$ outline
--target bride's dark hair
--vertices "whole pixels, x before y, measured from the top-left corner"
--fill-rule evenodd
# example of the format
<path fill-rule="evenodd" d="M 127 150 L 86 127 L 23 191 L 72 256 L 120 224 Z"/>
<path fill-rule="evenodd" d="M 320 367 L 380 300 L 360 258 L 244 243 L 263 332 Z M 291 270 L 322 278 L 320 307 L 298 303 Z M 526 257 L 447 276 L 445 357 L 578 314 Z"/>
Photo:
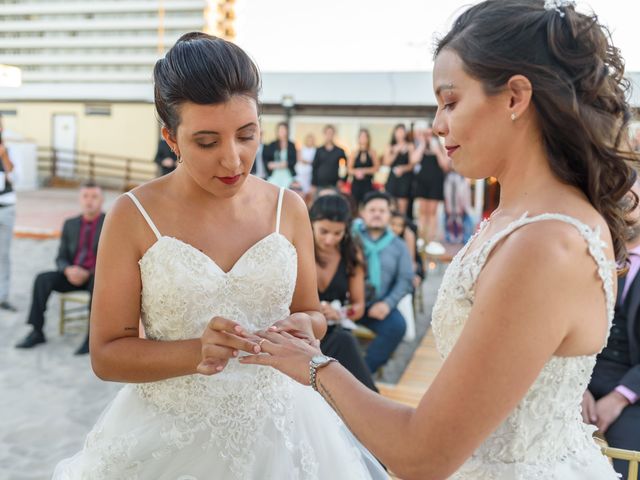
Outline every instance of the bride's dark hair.
<path fill-rule="evenodd" d="M 174 135 L 180 122 L 179 108 L 182 103 L 189 102 L 203 105 L 224 103 L 236 94 L 254 99 L 258 103 L 258 95 L 261 85 L 260 73 L 256 65 L 242 49 L 234 44 L 223 39 L 200 32 L 191 32 L 181 36 L 173 47 L 155 65 L 153 74 L 154 80 L 154 96 L 156 110 L 164 126 Z"/>
<path fill-rule="evenodd" d="M 481 82 L 488 96 L 499 92 L 513 75 L 521 74 L 528 78 L 533 88 L 532 101 L 537 113 L 542 136 L 552 171 L 561 180 L 580 189 L 605 219 L 611 232 L 616 258 L 625 259 L 630 220 L 628 214 L 634 205 L 621 202 L 634 182 L 633 167 L 639 158 L 629 149 L 628 124 L 632 114 L 626 99 L 630 84 L 624 77 L 624 63 L 617 48 L 612 45 L 608 31 L 595 16 L 577 12 L 571 2 L 546 9 L 544 0 L 487 0 L 465 11 L 455 22 L 450 32 L 436 44 L 435 56 L 445 49 L 455 52 L 461 58 L 465 72 Z"/>

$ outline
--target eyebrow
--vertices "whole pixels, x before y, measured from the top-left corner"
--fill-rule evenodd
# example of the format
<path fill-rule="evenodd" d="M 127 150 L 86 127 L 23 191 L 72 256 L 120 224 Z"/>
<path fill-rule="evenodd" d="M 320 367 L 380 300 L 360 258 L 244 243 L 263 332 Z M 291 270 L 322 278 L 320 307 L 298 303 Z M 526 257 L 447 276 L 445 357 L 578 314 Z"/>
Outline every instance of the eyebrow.
<path fill-rule="evenodd" d="M 219 135 L 219 132 L 208 130 L 201 130 L 194 133 L 193 136 L 208 134 Z M 249 127 L 257 127 L 257 125 L 255 122 L 251 122 L 237 129 L 237 131 L 239 131 L 245 129 Z"/>
<path fill-rule="evenodd" d="M 442 84 L 436 88 L 435 93 L 436 96 L 439 96 L 443 90 L 447 89 L 448 90 L 454 90 L 455 88 L 454 84 L 452 83 L 448 83 L 446 84 Z"/>

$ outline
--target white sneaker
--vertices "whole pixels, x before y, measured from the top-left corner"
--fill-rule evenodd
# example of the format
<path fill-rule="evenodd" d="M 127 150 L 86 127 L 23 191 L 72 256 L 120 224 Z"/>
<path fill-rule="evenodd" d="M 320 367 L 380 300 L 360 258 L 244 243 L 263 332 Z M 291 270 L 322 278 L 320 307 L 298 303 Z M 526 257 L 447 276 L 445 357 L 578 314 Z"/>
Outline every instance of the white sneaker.
<path fill-rule="evenodd" d="M 424 251 L 429 255 L 436 256 L 445 255 L 446 251 L 445 247 L 441 244 L 439 242 L 431 241 L 426 247 Z"/>

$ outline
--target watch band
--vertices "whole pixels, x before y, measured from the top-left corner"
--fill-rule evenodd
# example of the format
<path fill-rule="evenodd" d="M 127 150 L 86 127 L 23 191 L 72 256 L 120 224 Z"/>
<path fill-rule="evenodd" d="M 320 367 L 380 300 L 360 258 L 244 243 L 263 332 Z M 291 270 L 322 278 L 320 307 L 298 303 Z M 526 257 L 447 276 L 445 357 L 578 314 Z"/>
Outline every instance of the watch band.
<path fill-rule="evenodd" d="M 320 364 L 316 364 L 312 359 L 309 364 L 310 374 L 310 384 L 313 389 L 318 393 L 317 382 L 316 384 L 317 376 L 317 370 L 326 366 L 333 362 L 337 362 L 337 360 L 331 357 L 327 357 L 327 362 Z"/>

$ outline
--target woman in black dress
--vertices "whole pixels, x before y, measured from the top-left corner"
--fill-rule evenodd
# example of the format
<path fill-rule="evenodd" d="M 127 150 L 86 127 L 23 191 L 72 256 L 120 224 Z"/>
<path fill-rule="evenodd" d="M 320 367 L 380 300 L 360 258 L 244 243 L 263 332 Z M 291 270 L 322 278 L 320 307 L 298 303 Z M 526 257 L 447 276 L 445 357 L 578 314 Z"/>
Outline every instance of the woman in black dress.
<path fill-rule="evenodd" d="M 327 332 L 321 343 L 321 352 L 335 358 L 368 388 L 377 391 L 370 373 L 361 354 L 356 341 L 351 332 L 339 325 L 344 316 L 356 322 L 363 316 L 365 309 L 365 265 L 362 250 L 351 235 L 351 211 L 347 200 L 339 194 L 321 196 L 315 201 L 310 210 L 310 216 L 313 230 L 315 247 L 318 291 L 321 302 L 321 311 L 329 322 Z"/>
<path fill-rule="evenodd" d="M 444 200 L 444 185 L 445 175 L 449 168 L 449 161 L 438 139 L 434 137 L 431 128 L 416 131 L 417 146 L 411 158 L 411 163 L 419 166 L 415 175 L 414 195 L 418 203 L 419 215 L 419 235 L 425 241 L 425 245 L 428 246 L 437 239 L 438 227 L 437 212 L 438 204 Z"/>
<path fill-rule="evenodd" d="M 367 192 L 373 190 L 372 181 L 374 174 L 378 171 L 379 165 L 379 160 L 375 152 L 370 145 L 371 142 L 369 130 L 364 128 L 360 130 L 358 138 L 358 150 L 350 156 L 348 165 L 349 173 L 353 178 L 351 186 L 351 194 L 358 206 L 359 206 Z"/>
<path fill-rule="evenodd" d="M 385 152 L 384 165 L 389 166 L 391 170 L 385 189 L 391 195 L 398 200 L 398 210 L 402 213 L 406 215 L 410 197 L 412 193 L 413 173 L 414 165 L 410 163 L 410 158 L 414 152 L 414 147 L 407 139 L 407 134 L 406 127 L 402 124 L 398 124 L 394 129 L 390 144 Z"/>

